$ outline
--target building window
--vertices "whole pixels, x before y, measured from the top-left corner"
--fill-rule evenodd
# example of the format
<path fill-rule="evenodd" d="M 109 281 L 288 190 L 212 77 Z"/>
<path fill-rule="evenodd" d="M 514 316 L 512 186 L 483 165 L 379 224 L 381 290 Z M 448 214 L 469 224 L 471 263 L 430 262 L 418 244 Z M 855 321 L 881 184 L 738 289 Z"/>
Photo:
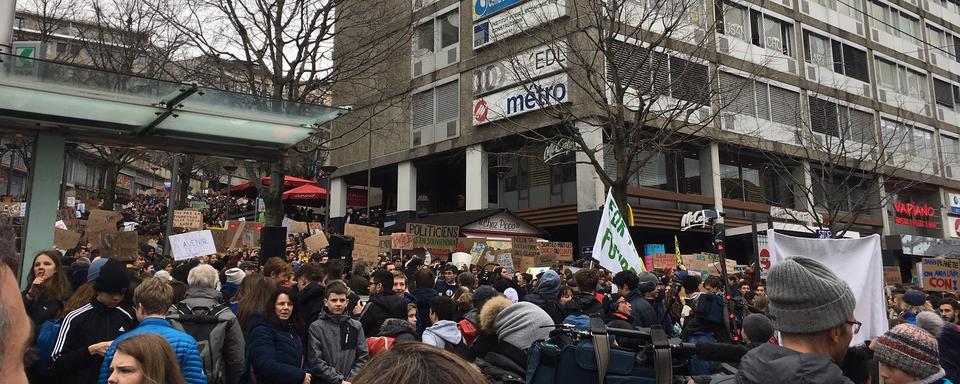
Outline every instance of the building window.
<path fill-rule="evenodd" d="M 882 30 L 894 36 L 918 40 L 918 35 L 920 31 L 919 19 L 916 17 L 886 4 L 878 0 L 869 0 L 868 14 L 873 18 L 873 24 L 877 29 Z"/>
<path fill-rule="evenodd" d="M 753 44 L 757 46 L 780 52 L 788 56 L 794 57 L 793 32 L 793 24 L 773 17 L 754 9 L 748 9 L 742 6 L 724 2 L 721 15 L 716 16 L 724 21 L 718 27 L 718 32 Z"/>
<path fill-rule="evenodd" d="M 907 162 L 920 164 L 924 171 L 929 171 L 934 174 L 938 174 L 938 160 L 935 136 L 933 131 L 902 122 L 896 121 L 882 117 L 881 122 L 885 151 L 888 155 L 888 160 L 897 162 L 904 161 L 903 165 L 908 165 Z"/>
<path fill-rule="evenodd" d="M 459 135 L 459 83 L 457 79 L 414 94 L 412 98 L 412 113 L 411 146 L 418 146 L 431 144 L 449 139 Z"/>
<path fill-rule="evenodd" d="M 809 104 L 811 119 L 810 124 L 813 131 L 827 136 L 831 136 L 870 145 L 875 144 L 876 138 L 873 114 L 810 96 Z"/>
<path fill-rule="evenodd" d="M 840 12 L 840 13 L 851 17 L 855 19 L 862 19 L 860 11 L 862 7 L 859 1 L 855 0 L 842 1 L 834 0 L 813 0 L 813 2 L 832 10 Z"/>
<path fill-rule="evenodd" d="M 832 40 L 809 31 L 804 31 L 804 46 L 806 53 L 806 61 L 810 63 L 815 64 L 839 74 L 847 76 L 870 84 L 866 55 L 865 51 L 851 46 L 836 40 Z"/>
<path fill-rule="evenodd" d="M 639 161 L 650 158 L 630 176 L 629 185 L 633 185 L 685 194 L 701 194 L 700 173 L 700 166 L 698 153 L 692 152 L 665 154 L 652 154 L 648 152 L 643 152 L 637 155 Z M 606 151 L 612 153 L 612 149 Z"/>
<path fill-rule="evenodd" d="M 873 180 L 858 174 L 852 174 L 833 168 L 821 168 L 816 166 L 811 168 L 811 179 L 815 208 L 826 210 L 828 214 L 856 212 L 863 215 L 869 215 L 871 212 L 864 212 L 864 208 L 869 207 L 871 198 L 869 191 L 872 190 Z"/>
<path fill-rule="evenodd" d="M 945 176 L 949 178 L 960 178 L 960 139 L 951 136 L 941 135 L 941 144 L 943 160 L 945 172 Z"/>
<path fill-rule="evenodd" d="M 960 61 L 960 57 L 955 54 L 960 50 L 960 38 L 955 35 L 940 28 L 928 24 L 927 42 L 932 54 L 938 53 L 946 56 L 953 60 Z M 941 65 L 938 61 L 936 64 Z"/>
<path fill-rule="evenodd" d="M 412 61 L 412 67 L 413 77 L 417 77 L 451 65 L 459 61 L 459 33 L 460 17 L 458 8 L 448 12 L 437 14 L 416 27 L 413 38 Z"/>
<path fill-rule="evenodd" d="M 720 158 L 721 195 L 724 199 L 728 199 L 773 205 L 792 208 L 794 205 L 788 177 L 782 177 L 777 172 L 790 172 L 781 164 L 774 164 L 767 160 L 743 156 L 738 153 L 728 152 L 722 152 Z"/>
<path fill-rule="evenodd" d="M 801 111 L 799 106 L 800 98 L 799 93 L 772 85 L 725 72 L 720 72 L 719 77 L 721 89 L 721 97 L 724 97 L 724 103 L 728 104 L 725 109 L 732 112 L 751 116 L 794 127 L 800 127 L 800 121 Z"/>
<path fill-rule="evenodd" d="M 658 95 L 667 95 L 676 99 L 706 106 L 710 106 L 710 89 L 704 85 L 710 84 L 709 71 L 706 65 L 694 62 L 659 52 L 650 53 L 648 49 L 613 39 L 610 43 L 611 50 L 614 54 L 615 60 L 607 63 L 607 70 L 611 75 L 615 72 L 619 74 L 619 78 L 627 82 L 626 87 L 634 89 L 628 93 L 647 99 L 651 99 Z"/>
<path fill-rule="evenodd" d="M 927 100 L 927 82 L 926 75 L 890 61 L 876 56 L 875 61 L 877 68 L 878 83 L 882 88 L 918 99 Z"/>

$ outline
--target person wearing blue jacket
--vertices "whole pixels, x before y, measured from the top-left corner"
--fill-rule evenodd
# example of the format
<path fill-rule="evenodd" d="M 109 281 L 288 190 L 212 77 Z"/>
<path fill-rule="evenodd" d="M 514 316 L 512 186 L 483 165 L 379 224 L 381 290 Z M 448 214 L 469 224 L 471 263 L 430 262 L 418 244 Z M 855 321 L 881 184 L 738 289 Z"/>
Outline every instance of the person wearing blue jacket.
<path fill-rule="evenodd" d="M 247 345 L 247 354 L 256 382 L 269 382 L 275 384 L 311 384 L 312 376 L 305 358 L 299 314 L 294 310 L 298 309 L 296 292 L 288 288 L 282 287 L 273 293 L 262 313 L 264 320 L 254 325 L 251 330 Z"/>
<path fill-rule="evenodd" d="M 118 343 L 123 340 L 139 334 L 156 334 L 165 338 L 170 344 L 177 357 L 182 374 L 188 384 L 207 384 L 207 379 L 203 369 L 203 364 L 196 340 L 187 333 L 175 329 L 165 317 L 168 310 L 173 300 L 173 288 L 164 280 L 157 278 L 147 278 L 134 291 L 134 302 L 136 306 L 136 315 L 140 323 L 137 327 L 117 337 L 109 346 L 100 369 L 99 384 L 105 384 L 110 376 L 110 366 Z"/>

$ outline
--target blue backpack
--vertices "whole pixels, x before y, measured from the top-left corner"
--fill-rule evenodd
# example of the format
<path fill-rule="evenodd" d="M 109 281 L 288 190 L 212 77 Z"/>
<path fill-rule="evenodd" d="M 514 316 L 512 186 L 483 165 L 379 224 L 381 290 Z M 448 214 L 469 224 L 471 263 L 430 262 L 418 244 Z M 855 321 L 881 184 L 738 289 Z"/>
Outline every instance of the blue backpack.
<path fill-rule="evenodd" d="M 38 357 L 32 368 L 39 373 L 46 373 L 49 369 L 51 362 L 51 355 L 57 340 L 58 335 L 62 324 L 62 319 L 54 320 L 46 320 L 41 326 L 36 341 Z"/>

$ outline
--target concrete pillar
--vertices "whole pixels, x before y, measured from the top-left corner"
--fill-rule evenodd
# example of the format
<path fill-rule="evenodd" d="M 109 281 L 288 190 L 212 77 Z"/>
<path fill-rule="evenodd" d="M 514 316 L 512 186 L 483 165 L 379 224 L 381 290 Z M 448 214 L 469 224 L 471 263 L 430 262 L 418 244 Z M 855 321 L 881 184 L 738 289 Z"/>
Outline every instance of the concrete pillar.
<path fill-rule="evenodd" d="M 333 218 L 342 217 L 346 215 L 347 185 L 342 178 L 333 178 L 330 183 L 330 217 Z"/>
<path fill-rule="evenodd" d="M 804 212 L 815 213 L 815 197 L 813 193 L 811 168 L 809 161 L 803 160 L 801 164 L 791 170 L 793 179 L 802 181 L 802 186 L 793 192 L 795 209 Z"/>
<path fill-rule="evenodd" d="M 487 154 L 483 149 L 482 144 L 477 144 L 466 148 L 466 188 L 465 193 L 466 197 L 465 206 L 466 210 L 487 209 L 489 200 L 488 193 L 488 179 L 489 167 Z"/>
<path fill-rule="evenodd" d="M 593 165 L 589 163 L 589 159 L 585 153 L 578 151 L 575 156 L 576 160 L 577 212 L 596 211 L 605 202 L 606 192 L 602 182 Z M 586 122 L 576 122 L 577 126 L 584 141 L 590 147 L 596 149 L 596 157 L 602 165 L 604 156 L 602 130 L 599 126 Z"/>
<path fill-rule="evenodd" d="M 13 32 L 15 20 L 16 6 L 17 0 L 0 0 L 0 53 L 12 53 L 12 48 Z"/>
<path fill-rule="evenodd" d="M 713 197 L 713 209 L 722 212 L 722 197 L 719 156 L 719 146 L 717 142 L 712 142 L 702 148 L 699 155 L 701 189 L 703 195 Z"/>
<path fill-rule="evenodd" d="M 894 222 L 892 221 L 888 212 L 886 204 L 880 207 L 880 213 L 883 225 L 882 232 L 882 236 L 888 236 L 893 234 L 893 228 Z M 879 201 L 885 201 L 879 196 L 886 196 L 885 183 L 885 179 L 882 175 L 878 177 L 877 194 Z M 888 205 L 890 200 L 886 199 Z"/>
<path fill-rule="evenodd" d="M 417 167 L 410 161 L 398 163 L 397 178 L 397 213 L 409 211 L 415 212 L 417 209 Z"/>
<path fill-rule="evenodd" d="M 944 239 L 952 239 L 950 232 L 950 228 L 949 217 L 948 213 L 950 208 L 951 203 L 947 194 L 943 187 L 938 187 L 939 204 L 940 208 L 939 210 L 942 223 L 942 234 Z"/>
<path fill-rule="evenodd" d="M 64 135 L 42 132 L 37 137 L 33 149 L 30 183 L 28 190 L 27 212 L 23 237 L 23 253 L 20 278 L 21 288 L 26 288 L 28 283 L 26 279 L 32 267 L 33 255 L 42 250 L 51 248 L 54 241 L 54 228 L 60 203 L 59 199 L 65 154 Z"/>

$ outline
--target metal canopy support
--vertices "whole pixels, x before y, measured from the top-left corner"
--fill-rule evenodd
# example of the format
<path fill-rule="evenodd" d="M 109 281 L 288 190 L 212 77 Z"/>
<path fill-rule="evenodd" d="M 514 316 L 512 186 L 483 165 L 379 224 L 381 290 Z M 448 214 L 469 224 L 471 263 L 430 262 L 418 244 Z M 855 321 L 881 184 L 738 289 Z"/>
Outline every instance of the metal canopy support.
<path fill-rule="evenodd" d="M 63 135 L 46 132 L 40 132 L 37 137 L 33 150 L 30 183 L 28 193 L 27 214 L 24 226 L 24 251 L 22 259 L 21 274 L 20 280 L 21 288 L 25 289 L 28 282 L 26 278 L 29 274 L 32 267 L 33 255 L 42 250 L 51 248 L 54 242 L 54 228 L 57 217 L 57 212 L 60 205 L 59 198 L 60 187 L 64 164 L 65 150 L 65 140 Z"/>
<path fill-rule="evenodd" d="M 170 97 L 164 97 L 170 101 L 161 100 L 159 104 L 165 109 L 161 112 L 157 112 L 157 116 L 150 124 L 136 128 L 133 132 L 134 135 L 142 135 L 157 127 L 162 122 L 167 118 L 172 115 L 176 117 L 173 113 L 177 108 L 182 108 L 182 102 L 189 97 L 199 91 L 199 87 L 196 83 L 187 88 L 181 88 L 179 93 Z"/>

